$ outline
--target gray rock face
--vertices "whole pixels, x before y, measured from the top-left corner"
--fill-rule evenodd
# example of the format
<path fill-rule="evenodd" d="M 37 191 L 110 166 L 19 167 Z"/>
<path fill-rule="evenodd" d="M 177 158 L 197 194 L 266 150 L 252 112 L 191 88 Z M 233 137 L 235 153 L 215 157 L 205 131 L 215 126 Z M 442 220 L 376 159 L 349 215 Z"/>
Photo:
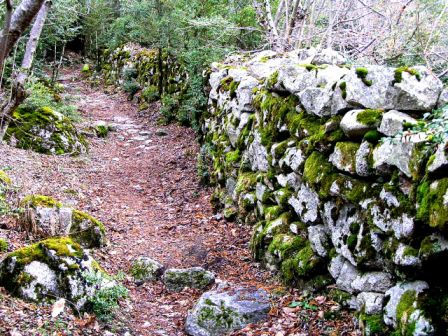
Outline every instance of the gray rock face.
<path fill-rule="evenodd" d="M 391 230 L 394 232 L 394 236 L 398 239 L 405 238 L 411 236 L 414 231 L 414 221 L 412 217 L 408 214 L 404 213 L 397 217 L 393 217 L 390 209 L 387 208 L 383 209 L 374 204 L 370 210 L 372 216 L 372 220 L 375 225 L 384 232 L 387 232 Z"/>
<path fill-rule="evenodd" d="M 390 166 L 395 166 L 402 172 L 409 177 L 411 177 L 411 173 L 410 169 L 409 164 L 411 157 L 412 151 L 416 143 L 408 142 L 400 142 L 385 141 L 374 149 L 373 156 L 373 168 L 377 169 L 381 172 L 386 172 L 390 170 Z"/>
<path fill-rule="evenodd" d="M 393 284 L 391 275 L 387 273 L 383 272 L 369 272 L 358 276 L 352 283 L 351 285 L 354 290 L 362 292 L 376 292 L 385 293 Z"/>
<path fill-rule="evenodd" d="M 370 130 L 376 129 L 374 125 L 373 126 L 365 125 L 358 121 L 357 120 L 357 116 L 365 110 L 353 110 L 346 113 L 343 117 L 341 121 L 340 126 L 343 131 L 347 137 L 354 139 L 361 138 Z"/>
<path fill-rule="evenodd" d="M 269 295 L 265 290 L 253 288 L 239 287 L 233 285 L 221 284 L 217 289 L 204 293 L 187 317 L 185 326 L 185 330 L 188 335 L 195 336 L 221 336 L 235 330 L 241 329 L 250 323 L 255 323 L 263 320 L 267 318 L 270 307 Z"/>
<path fill-rule="evenodd" d="M 288 202 L 294 209 L 295 211 L 304 223 L 315 223 L 319 218 L 319 205 L 320 203 L 319 198 L 316 192 L 310 188 L 303 184 L 298 192 L 296 197 L 291 197 Z"/>
<path fill-rule="evenodd" d="M 395 253 L 394 258 L 394 263 L 400 266 L 413 267 L 420 267 L 421 265 L 421 261 L 417 254 L 417 251 L 413 249 L 413 248 L 402 243 L 400 243 Z"/>
<path fill-rule="evenodd" d="M 396 101 L 394 105 L 394 109 L 407 111 L 430 111 L 435 108 L 436 105 L 443 88 L 441 81 L 434 77 L 427 68 L 421 66 L 417 66 L 412 68 L 417 71 L 419 75 L 419 78 L 405 71 L 402 74 L 402 81 L 394 84 L 394 87 L 397 91 Z"/>
<path fill-rule="evenodd" d="M 287 187 L 291 188 L 296 191 L 299 190 L 300 186 L 301 186 L 302 180 L 301 176 L 293 172 L 292 173 L 286 174 L 281 174 L 277 176 L 276 177 L 279 184 L 283 187 Z"/>
<path fill-rule="evenodd" d="M 370 315 L 373 314 L 382 313 L 384 298 L 384 294 L 372 292 L 363 292 L 359 294 L 358 294 L 357 298 L 359 310 L 364 310 L 365 313 Z"/>
<path fill-rule="evenodd" d="M 448 140 L 443 143 L 438 145 L 436 153 L 434 154 L 434 158 L 430 164 L 429 163 L 428 170 L 429 172 L 434 173 L 441 171 L 444 169 L 448 168 L 448 160 L 447 151 L 446 149 L 448 144 Z"/>
<path fill-rule="evenodd" d="M 54 206 L 35 203 L 31 197 L 31 201 L 23 205 L 25 210 L 21 215 L 19 222 L 21 226 L 28 234 L 32 238 L 45 238 L 57 236 L 64 236 L 68 235 L 86 248 L 100 247 L 106 244 L 106 238 L 104 229 L 101 223 L 92 217 L 84 213 L 56 202 Z"/>
<path fill-rule="evenodd" d="M 294 171 L 298 171 L 302 168 L 304 163 L 306 159 L 306 157 L 300 148 L 292 147 L 286 150 L 284 155 L 282 159 L 280 159 L 279 163 L 280 167 L 283 167 L 284 165 L 288 166 Z"/>
<path fill-rule="evenodd" d="M 370 170 L 368 158 L 370 154 L 373 150 L 373 146 L 369 143 L 367 141 L 363 141 L 360 146 L 357 152 L 356 151 L 355 162 L 356 172 L 359 176 L 366 177 L 372 175 L 371 168 Z"/>
<path fill-rule="evenodd" d="M 448 105 L 448 88 L 444 88 L 446 89 L 443 89 L 439 97 L 439 98 L 437 106 L 438 108 L 445 107 L 443 106 Z"/>
<path fill-rule="evenodd" d="M 322 257 L 326 257 L 328 255 L 329 243 L 327 228 L 323 225 L 317 225 L 313 226 L 308 226 L 308 238 L 311 244 L 313 251 L 317 254 Z"/>
<path fill-rule="evenodd" d="M 394 69 L 385 67 L 384 66 L 366 66 L 367 72 L 366 80 L 370 81 L 370 86 L 365 84 L 361 78 L 357 74 L 357 68 L 351 69 L 349 73 L 340 81 L 336 87 L 335 94 L 333 95 L 332 110 L 334 114 L 342 110 L 350 108 L 356 108 L 360 106 L 369 109 L 383 109 L 388 110 L 394 108 L 395 93 L 393 88 L 389 85 L 394 81 Z"/>
<path fill-rule="evenodd" d="M 359 276 L 359 272 L 356 269 L 351 262 L 346 259 L 341 255 L 338 255 L 332 259 L 329 266 L 329 271 L 333 278 L 336 279 L 336 284 L 339 289 L 346 291 L 350 293 L 354 293 L 355 291 L 351 285 L 354 280 Z"/>
<path fill-rule="evenodd" d="M 408 282 L 406 283 L 402 282 L 391 288 L 385 293 L 386 296 L 389 300 L 387 304 L 384 309 L 384 322 L 390 326 L 397 327 L 398 323 L 396 314 L 397 312 L 397 307 L 403 295 L 408 291 L 413 291 L 417 295 L 427 289 L 428 289 L 428 284 L 423 281 L 415 281 L 413 282 Z"/>
<path fill-rule="evenodd" d="M 394 110 L 387 112 L 383 114 L 382 120 L 378 130 L 382 133 L 387 136 L 394 136 L 400 132 L 403 131 L 405 123 L 416 124 L 417 120 L 404 113 Z"/>
<path fill-rule="evenodd" d="M 254 136 L 254 140 L 250 146 L 248 150 L 248 157 L 252 167 L 253 172 L 258 170 L 264 172 L 268 172 L 269 164 L 267 159 L 268 153 L 265 147 L 261 143 L 261 137 L 259 133 L 255 131 Z"/>
<path fill-rule="evenodd" d="M 342 65 L 346 63 L 347 61 L 345 57 L 337 51 L 330 49 L 327 48 L 320 51 L 316 53 L 312 59 L 312 63 L 318 65 L 327 64 L 338 65 Z"/>
<path fill-rule="evenodd" d="M 152 281 L 160 279 L 163 273 L 164 269 L 163 265 L 157 261 L 149 257 L 141 256 L 136 259 L 133 263 L 131 270 L 131 273 L 136 281 Z"/>
<path fill-rule="evenodd" d="M 162 279 L 165 285 L 169 291 L 178 292 L 182 290 L 186 287 L 194 288 L 199 289 L 203 289 L 210 285 L 214 283 L 215 279 L 215 275 L 213 273 L 206 270 L 200 267 L 191 267 L 193 268 L 181 269 L 167 269 L 164 273 Z"/>

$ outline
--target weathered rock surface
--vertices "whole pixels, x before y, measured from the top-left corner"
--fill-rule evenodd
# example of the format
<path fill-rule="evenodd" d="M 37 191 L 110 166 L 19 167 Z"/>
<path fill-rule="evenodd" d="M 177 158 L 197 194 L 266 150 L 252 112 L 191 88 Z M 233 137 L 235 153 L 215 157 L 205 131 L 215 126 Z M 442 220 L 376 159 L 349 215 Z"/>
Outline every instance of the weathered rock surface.
<path fill-rule="evenodd" d="M 204 289 L 208 286 L 214 283 L 215 279 L 215 275 L 213 273 L 206 270 L 200 267 L 191 267 L 193 268 L 179 269 L 174 269 L 174 268 L 165 270 L 162 279 L 165 285 L 169 291 L 178 292 L 182 290 L 186 287 L 194 288 L 199 289 Z"/>
<path fill-rule="evenodd" d="M 139 256 L 132 264 L 131 273 L 136 281 L 143 281 L 141 282 L 159 280 L 162 276 L 165 268 L 162 264 L 155 260 L 151 258 L 143 256 Z"/>
<path fill-rule="evenodd" d="M 415 325 L 414 335 L 426 335 L 441 328 L 439 320 L 426 303 L 442 301 L 435 293 L 445 293 L 444 280 L 439 277 L 437 267 L 448 255 L 448 162 L 445 142 L 433 151 L 433 142 L 443 140 L 444 135 L 431 127 L 431 110 L 445 101 L 441 83 L 423 67 L 400 67 L 343 65 L 344 57 L 333 52 L 310 49 L 284 53 L 264 52 L 247 59 L 241 57 L 233 58 L 213 71 L 208 115 L 203 122 L 204 140 L 210 148 L 210 174 L 221 204 L 236 220 L 254 225 L 251 247 L 254 257 L 270 270 L 277 272 L 286 283 L 296 286 L 309 283 L 316 289 L 330 274 L 337 288 L 351 294 L 350 306 L 361 311 L 359 317 L 368 332 L 382 334 L 393 333 L 382 323 L 392 290 L 399 281 L 411 282 L 418 278 L 432 286 L 423 299 L 430 300 L 423 305 L 418 299 L 414 309 L 407 309 L 407 315 L 394 318 L 400 323 L 388 324 L 403 334 L 407 327 Z M 243 100 L 250 106 L 241 106 L 236 88 L 247 80 L 255 85 L 250 92 L 246 92 Z M 233 82 L 228 82 L 229 90 L 220 90 L 223 68 L 232 69 Z"/>
<path fill-rule="evenodd" d="M 20 223 L 23 229 L 33 238 L 42 238 L 67 235 L 80 244 L 85 247 L 100 247 L 106 244 L 106 235 L 104 225 L 99 221 L 88 214 L 73 208 L 65 206 L 61 203 L 48 196 L 36 195 L 31 195 L 26 197 L 22 200 L 21 205 L 25 210 L 21 216 Z"/>
<path fill-rule="evenodd" d="M 265 290 L 253 288 L 242 287 L 226 284 L 220 284 L 217 289 L 212 290 L 203 294 L 186 319 L 185 330 L 188 335 L 195 336 L 217 336 L 224 335 L 232 331 L 243 328 L 250 323 L 255 323 L 263 320 L 267 318 L 270 307 L 269 295 Z"/>
<path fill-rule="evenodd" d="M 68 154 L 75 155 L 87 152 L 87 142 L 68 118 L 48 107 L 43 107 L 35 111 L 20 107 L 13 113 L 13 118 L 6 132 L 4 140 L 12 146 L 24 149 L 30 149 L 37 152 L 47 154 Z"/>
<path fill-rule="evenodd" d="M 0 284 L 13 294 L 28 300 L 39 302 L 51 301 L 61 296 L 74 304 L 80 310 L 86 308 L 89 298 L 93 296 L 97 290 L 115 285 L 114 281 L 110 280 L 99 267 L 96 261 L 89 256 L 80 246 L 69 238 L 51 238 L 17 250 L 9 254 L 0 264 Z M 89 282 L 89 276 L 101 279 L 97 284 Z"/>

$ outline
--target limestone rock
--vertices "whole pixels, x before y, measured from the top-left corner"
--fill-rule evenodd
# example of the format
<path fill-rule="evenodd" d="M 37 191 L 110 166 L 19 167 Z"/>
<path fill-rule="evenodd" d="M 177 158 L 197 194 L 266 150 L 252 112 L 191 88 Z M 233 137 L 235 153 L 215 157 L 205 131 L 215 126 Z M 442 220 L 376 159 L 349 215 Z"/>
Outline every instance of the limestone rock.
<path fill-rule="evenodd" d="M 288 203 L 293 207 L 295 211 L 304 223 L 316 223 L 319 219 L 319 208 L 320 202 L 318 194 L 312 189 L 303 183 L 296 196 L 290 198 Z"/>
<path fill-rule="evenodd" d="M 413 217 L 406 213 L 402 213 L 401 215 L 397 217 L 392 215 L 391 209 L 385 208 L 381 208 L 377 205 L 373 205 L 370 209 L 373 224 L 375 225 L 384 232 L 393 231 L 395 237 L 398 239 L 410 237 L 414 231 L 415 225 Z"/>
<path fill-rule="evenodd" d="M 411 69 L 417 73 L 415 75 L 407 71 L 402 71 L 402 78 L 400 82 L 393 84 L 397 92 L 397 97 L 394 105 L 394 109 L 405 111 L 430 111 L 435 108 L 443 88 L 442 82 L 431 73 L 426 67 L 420 66 L 416 66 Z"/>
<path fill-rule="evenodd" d="M 378 129 L 380 132 L 387 136 L 395 136 L 404 129 L 404 124 L 407 123 L 412 124 L 416 124 L 418 121 L 406 114 L 395 110 L 391 110 L 383 114 L 383 117 L 380 125 Z"/>
<path fill-rule="evenodd" d="M 300 148 L 294 147 L 289 147 L 285 152 L 284 156 L 280 159 L 279 163 L 280 167 L 284 167 L 285 165 L 289 167 L 294 171 L 299 172 L 303 165 L 306 159 L 306 156 Z"/>
<path fill-rule="evenodd" d="M 14 113 L 5 135 L 4 140 L 12 146 L 24 149 L 30 149 L 38 153 L 51 154 L 66 154 L 77 155 L 87 152 L 87 142 L 69 119 L 60 113 L 48 107 L 43 107 L 36 110 L 31 110 L 26 107 L 19 107 Z"/>
<path fill-rule="evenodd" d="M 136 281 L 154 281 L 160 279 L 163 274 L 165 268 L 162 264 L 155 260 L 151 258 L 143 256 L 139 256 L 132 264 L 131 273 Z"/>
<path fill-rule="evenodd" d="M 387 273 L 383 272 L 368 272 L 361 275 L 357 276 L 355 280 L 353 281 L 351 285 L 354 290 L 361 292 L 373 292 L 373 291 L 381 293 L 385 293 L 393 284 L 391 275 Z"/>
<path fill-rule="evenodd" d="M 373 150 L 373 146 L 368 142 L 367 141 L 363 141 L 360 146 L 357 152 L 356 151 L 355 162 L 356 172 L 359 176 L 366 177 L 372 175 L 371 168 L 369 162 L 369 156 Z"/>
<path fill-rule="evenodd" d="M 439 97 L 438 103 L 437 106 L 439 108 L 441 108 L 447 105 L 448 105 L 448 88 L 444 88 L 441 93 Z"/>
<path fill-rule="evenodd" d="M 407 302 L 403 302 L 403 306 L 406 303 L 406 306 L 412 306 L 416 299 L 418 295 L 428 288 L 428 284 L 423 281 L 415 281 L 413 282 L 402 282 L 389 289 L 385 294 L 386 298 L 388 301 L 384 309 L 384 321 L 387 325 L 392 326 L 396 328 L 400 321 L 400 317 L 397 317 L 397 306 L 399 305 L 402 298 L 405 293 L 411 298 L 405 298 Z"/>
<path fill-rule="evenodd" d="M 446 169 L 447 167 L 448 169 L 448 158 L 447 151 L 448 141 L 444 141 L 446 142 L 440 144 L 437 146 L 437 150 L 432 160 L 428 166 L 428 171 L 432 173 L 436 173 Z"/>
<path fill-rule="evenodd" d="M 418 251 L 413 248 L 402 243 L 400 243 L 396 251 L 395 252 L 394 259 L 393 259 L 395 264 L 400 266 L 413 267 L 420 267 L 421 265 L 421 261 L 419 257 L 418 256 Z"/>
<path fill-rule="evenodd" d="M 281 174 L 277 176 L 276 175 L 277 181 L 282 187 L 285 187 L 290 188 L 296 191 L 299 190 L 300 186 L 301 186 L 302 180 L 301 176 L 296 173 L 292 172 L 288 174 Z"/>
<path fill-rule="evenodd" d="M 316 225 L 314 226 L 308 226 L 308 238 L 311 244 L 313 251 L 322 257 L 326 257 L 328 255 L 329 243 L 327 228 L 323 225 Z"/>
<path fill-rule="evenodd" d="M 200 267 L 191 267 L 193 268 L 181 269 L 168 269 L 164 272 L 162 280 L 169 291 L 178 292 L 182 290 L 186 287 L 189 287 L 199 289 L 203 289 L 215 282 L 215 276 L 213 273 L 206 270 Z"/>
<path fill-rule="evenodd" d="M 348 61 L 347 60 L 342 54 L 332 49 L 326 48 L 327 49 L 323 49 L 316 53 L 312 59 L 312 64 L 319 65 L 330 64 L 339 66 L 344 64 Z"/>
<path fill-rule="evenodd" d="M 359 294 L 358 294 L 357 298 L 359 307 L 361 311 L 362 310 L 367 314 L 371 315 L 373 314 L 377 314 L 382 312 L 384 299 L 384 294 L 372 292 L 363 292 Z"/>
<path fill-rule="evenodd" d="M 98 265 L 82 247 L 70 239 L 71 238 L 50 238 L 35 244 L 21 248 L 9 254 L 0 264 L 0 284 L 13 294 L 28 300 L 39 302 L 44 302 L 59 297 L 65 298 L 79 309 L 83 309 L 89 298 L 93 296 L 97 290 L 114 286 L 115 282 L 109 279 L 100 269 Z M 100 282 L 92 283 L 86 276 L 99 278 Z"/>
<path fill-rule="evenodd" d="M 268 153 L 265 147 L 261 143 L 261 137 L 259 133 L 255 131 L 254 136 L 254 140 L 249 147 L 248 150 L 249 162 L 250 160 L 253 172 L 258 170 L 264 172 L 268 172 L 269 164 L 267 159 Z"/>
<path fill-rule="evenodd" d="M 376 125 L 374 124 L 366 124 L 358 121 L 359 117 L 358 116 L 362 114 L 365 110 L 353 110 L 346 113 L 343 117 L 341 121 L 340 126 L 343 131 L 347 137 L 355 139 L 361 138 L 369 131 L 375 129 Z"/>
<path fill-rule="evenodd" d="M 375 148 L 373 152 L 373 168 L 377 169 L 381 172 L 388 172 L 391 166 L 396 167 L 407 176 L 411 178 L 411 173 L 409 165 L 415 143 L 398 141 L 398 142 L 389 141 L 385 141 Z"/>
<path fill-rule="evenodd" d="M 337 255 L 336 257 L 332 258 L 329 267 L 329 271 L 332 276 L 336 281 L 336 284 L 339 289 L 352 293 L 355 292 L 351 285 L 354 280 L 359 276 L 359 272 L 357 270 L 352 264 L 351 262 L 346 259 L 341 255 Z"/>
<path fill-rule="evenodd" d="M 31 195 L 26 197 L 22 200 L 21 205 L 25 210 L 22 214 L 19 222 L 22 227 L 28 234 L 34 238 L 42 238 L 67 235 L 83 246 L 88 248 L 105 246 L 106 242 L 105 229 L 102 223 L 88 214 L 73 208 L 65 206 L 61 203 L 48 196 L 36 195 Z"/>
<path fill-rule="evenodd" d="M 217 289 L 204 293 L 194 307 L 189 313 L 186 320 L 185 330 L 188 335 L 195 336 L 219 336 L 224 335 L 232 331 L 244 328 L 248 324 L 258 322 L 267 319 L 270 308 L 270 302 L 268 293 L 264 290 L 250 287 L 242 287 L 226 284 L 220 284 Z"/>
<path fill-rule="evenodd" d="M 356 174 L 356 158 L 357 152 L 360 146 L 359 144 L 352 142 L 338 142 L 335 146 L 333 153 L 330 155 L 329 160 L 336 168 L 342 171 L 352 174 Z"/>

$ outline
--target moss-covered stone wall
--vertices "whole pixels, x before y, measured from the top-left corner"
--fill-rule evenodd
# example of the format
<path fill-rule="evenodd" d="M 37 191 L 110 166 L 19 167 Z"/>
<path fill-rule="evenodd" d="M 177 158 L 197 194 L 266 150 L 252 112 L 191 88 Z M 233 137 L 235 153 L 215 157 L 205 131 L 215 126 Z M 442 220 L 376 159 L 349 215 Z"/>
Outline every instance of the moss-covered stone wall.
<path fill-rule="evenodd" d="M 178 61 L 171 55 L 162 50 L 161 63 L 159 63 L 159 51 L 156 49 L 147 49 L 135 44 L 129 43 L 120 48 L 113 50 L 105 50 L 103 54 L 102 70 L 106 84 L 120 86 L 129 93 L 130 97 L 136 96 L 141 103 L 150 103 L 161 98 L 161 94 L 181 95 L 185 88 L 186 78 L 186 73 Z"/>
<path fill-rule="evenodd" d="M 214 64 L 210 78 L 209 108 L 202 121 L 204 142 L 198 167 L 209 166 L 208 176 L 215 187 L 213 201 L 227 219 L 245 223 L 253 232 L 251 246 L 254 257 L 267 267 L 278 272 L 286 284 L 318 290 L 333 285 L 347 293 L 344 301 L 359 312 L 360 324 L 367 335 L 385 335 L 388 328 L 398 335 L 434 335 L 446 330 L 448 319 L 448 277 L 440 269 L 448 260 L 448 163 L 446 139 L 439 145 L 418 129 L 438 106 L 443 86 L 425 67 L 401 68 L 347 65 L 345 58 L 332 50 L 320 52 L 305 50 L 279 55 L 272 52 L 265 52 L 252 56 L 235 57 L 221 64 Z"/>

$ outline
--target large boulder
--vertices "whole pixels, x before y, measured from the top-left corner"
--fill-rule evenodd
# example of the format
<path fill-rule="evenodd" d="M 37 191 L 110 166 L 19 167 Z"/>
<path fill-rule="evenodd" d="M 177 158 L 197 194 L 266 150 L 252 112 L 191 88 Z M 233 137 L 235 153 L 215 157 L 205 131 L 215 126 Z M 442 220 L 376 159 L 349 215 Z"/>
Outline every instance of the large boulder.
<path fill-rule="evenodd" d="M 30 301 L 41 302 L 51 301 L 57 298 L 62 297 L 75 305 L 77 309 L 88 309 L 88 301 L 98 290 L 111 287 L 115 284 L 101 269 L 97 262 L 78 244 L 69 238 L 62 237 L 60 238 L 50 238 L 17 250 L 9 254 L 0 264 L 0 284 L 13 294 Z M 92 278 L 101 279 L 94 283 L 88 279 Z"/>
<path fill-rule="evenodd" d="M 205 293 L 200 298 L 198 302 L 188 314 L 186 321 L 185 329 L 188 335 L 195 336 L 217 336 L 224 335 L 232 331 L 244 328 L 248 324 L 258 322 L 267 319 L 270 308 L 270 301 L 268 293 L 264 290 L 251 287 L 242 287 L 225 284 L 220 284 L 218 288 Z"/>
<path fill-rule="evenodd" d="M 78 131 L 70 119 L 48 107 L 43 107 L 36 110 L 32 110 L 24 107 L 19 107 L 13 114 L 12 120 L 5 134 L 5 141 L 13 146 L 24 149 L 30 149 L 37 152 L 47 154 L 66 154 L 75 155 L 87 152 L 87 143 L 84 137 Z"/>
<path fill-rule="evenodd" d="M 28 234 L 31 238 L 43 238 L 68 235 L 75 241 L 87 248 L 100 247 L 106 244 L 105 228 L 103 224 L 98 220 L 86 213 L 63 205 L 63 204 L 48 196 L 38 195 L 29 195 L 22 200 L 21 205 L 25 210 L 21 215 L 19 222 L 22 227 Z"/>

